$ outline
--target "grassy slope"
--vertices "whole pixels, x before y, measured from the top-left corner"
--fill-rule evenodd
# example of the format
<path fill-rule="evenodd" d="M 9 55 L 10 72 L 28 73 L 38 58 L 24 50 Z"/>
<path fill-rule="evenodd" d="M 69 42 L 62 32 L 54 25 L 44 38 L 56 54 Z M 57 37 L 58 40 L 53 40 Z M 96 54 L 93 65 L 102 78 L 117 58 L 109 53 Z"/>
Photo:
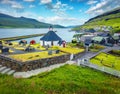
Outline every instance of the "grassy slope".
<path fill-rule="evenodd" d="M 114 32 L 120 32 L 120 15 L 119 17 L 120 13 L 115 13 L 117 14 L 112 14 L 103 16 L 98 18 L 96 18 L 92 20 L 87 22 L 83 25 L 79 27 L 74 28 L 73 30 L 80 30 L 81 28 L 86 29 L 94 28 L 97 27 L 108 26 L 112 26 Z M 106 21 L 106 19 L 107 19 L 107 20 Z"/>
<path fill-rule="evenodd" d="M 55 69 L 50 72 L 43 73 L 38 75 L 37 76 L 26 79 L 16 79 L 10 76 L 8 76 L 0 74 L 0 93 L 3 94 L 119 94 L 120 92 L 120 81 L 119 79 L 94 70 L 88 68 L 75 66 L 76 65 L 66 65 L 60 68 L 56 69 Z"/>
<path fill-rule="evenodd" d="M 115 56 L 116 55 L 106 54 L 106 53 L 101 53 L 90 60 L 93 64 L 96 64 L 100 66 L 106 66 L 120 71 L 120 63 L 119 63 L 120 62 L 120 57 L 119 56 Z M 103 61 L 102 61 L 103 60 Z M 101 63 L 102 62 L 102 63 Z"/>
<path fill-rule="evenodd" d="M 18 18 L 14 17 L 4 14 L 0 13 L 0 28 L 48 28 L 51 24 L 40 22 L 34 19 L 22 17 Z M 55 25 L 52 27 L 57 28 L 65 28 L 63 26 L 59 25 Z"/>

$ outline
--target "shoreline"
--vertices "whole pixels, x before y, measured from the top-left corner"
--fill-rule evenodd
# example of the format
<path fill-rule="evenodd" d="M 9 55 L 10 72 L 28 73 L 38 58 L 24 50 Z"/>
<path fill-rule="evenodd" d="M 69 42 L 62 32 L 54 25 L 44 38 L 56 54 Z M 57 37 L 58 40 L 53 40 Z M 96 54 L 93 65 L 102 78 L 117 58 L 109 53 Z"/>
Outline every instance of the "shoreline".
<path fill-rule="evenodd" d="M 21 36 L 11 37 L 4 38 L 0 38 L 0 40 L 7 41 L 19 40 L 22 39 L 35 37 L 42 36 L 47 33 L 42 33 L 40 34 L 34 34 Z"/>

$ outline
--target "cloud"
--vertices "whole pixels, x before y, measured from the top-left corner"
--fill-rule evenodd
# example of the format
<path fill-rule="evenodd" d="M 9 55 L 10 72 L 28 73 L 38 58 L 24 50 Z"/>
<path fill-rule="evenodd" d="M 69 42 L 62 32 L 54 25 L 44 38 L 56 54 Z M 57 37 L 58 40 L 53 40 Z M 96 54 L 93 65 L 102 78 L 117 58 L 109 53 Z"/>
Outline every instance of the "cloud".
<path fill-rule="evenodd" d="M 17 9 L 23 9 L 24 7 L 20 4 L 19 4 L 15 3 L 17 4 L 12 4 L 11 7 Z"/>
<path fill-rule="evenodd" d="M 52 0 L 41 0 L 40 3 L 41 4 L 46 6 L 46 8 L 47 8 L 56 14 L 56 15 L 61 16 L 66 16 L 66 11 L 69 10 L 73 10 L 75 8 L 71 6 L 70 6 L 67 4 L 60 2 L 62 1 L 56 0 L 57 1 L 54 5 L 52 2 Z"/>
<path fill-rule="evenodd" d="M 19 12 L 16 10 L 11 10 L 9 7 L 7 10 L 3 8 L 0 8 L 0 13 L 7 14 L 14 17 L 21 17 L 21 16 L 29 18 L 33 18 L 33 19 L 38 17 L 38 15 L 31 12 L 27 12 L 21 11 L 23 12 Z"/>
<path fill-rule="evenodd" d="M 95 5 L 95 6 L 90 8 L 87 12 L 88 13 L 96 12 L 97 10 L 102 9 L 102 7 L 106 5 L 108 3 L 105 1 L 100 3 L 99 3 Z"/>
<path fill-rule="evenodd" d="M 73 7 L 68 8 L 71 10 L 72 10 L 75 8 Z"/>
<path fill-rule="evenodd" d="M 0 3 L 4 4 L 9 5 L 13 8 L 18 9 L 23 9 L 24 7 L 19 3 L 15 1 L 11 0 L 1 0 Z"/>
<path fill-rule="evenodd" d="M 40 3 L 43 4 L 48 4 L 52 2 L 52 0 L 40 0 Z"/>
<path fill-rule="evenodd" d="M 39 18 L 38 16 L 38 20 L 42 22 L 43 22 L 43 21 L 47 23 L 58 24 L 66 26 L 71 25 L 78 25 L 82 24 L 87 20 L 83 19 L 80 19 L 72 17 L 59 17 L 61 16 L 47 17 L 45 18 L 40 16 Z"/>
<path fill-rule="evenodd" d="M 23 0 L 26 2 L 34 2 L 36 0 Z"/>
<path fill-rule="evenodd" d="M 96 5 L 89 8 L 86 12 L 88 14 L 97 15 L 101 14 L 105 12 L 113 9 L 120 6 L 119 0 L 100 0 L 102 1 L 96 4 Z"/>
<path fill-rule="evenodd" d="M 2 13 L 10 15 L 16 17 L 21 17 L 21 16 L 29 18 L 37 19 L 39 21 L 47 23 L 58 24 L 66 26 L 71 25 L 78 25 L 82 24 L 86 21 L 88 20 L 81 18 L 83 19 L 77 18 L 66 16 L 59 16 L 47 17 L 43 17 L 37 14 L 30 12 L 20 12 L 22 13 L 15 11 L 17 10 L 12 10 L 11 12 L 11 9 L 7 9 L 7 10 L 3 8 L 0 8 L 0 13 Z"/>
<path fill-rule="evenodd" d="M 45 8 L 52 9 L 53 9 L 52 0 L 40 0 L 40 5 L 45 5 L 47 7 Z"/>
<path fill-rule="evenodd" d="M 80 9 L 79 12 L 82 12 L 82 9 Z"/>
<path fill-rule="evenodd" d="M 99 1 L 94 0 L 90 0 L 86 3 L 89 5 L 95 4 Z"/>
<path fill-rule="evenodd" d="M 29 5 L 29 8 L 34 8 L 36 6 L 34 5 Z"/>
<path fill-rule="evenodd" d="M 73 10 L 75 8 L 71 6 L 70 6 L 67 4 L 62 3 L 61 1 L 57 0 L 57 3 L 53 5 L 51 6 L 53 6 L 51 10 L 59 16 L 66 16 L 67 15 L 66 12 L 68 10 Z"/>

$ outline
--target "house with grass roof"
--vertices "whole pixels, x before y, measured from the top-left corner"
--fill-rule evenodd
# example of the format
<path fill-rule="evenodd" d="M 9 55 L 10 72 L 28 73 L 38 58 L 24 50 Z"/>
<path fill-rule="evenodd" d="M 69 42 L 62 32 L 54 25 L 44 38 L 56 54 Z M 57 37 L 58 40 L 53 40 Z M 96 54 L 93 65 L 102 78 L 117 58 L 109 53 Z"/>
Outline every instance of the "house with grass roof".
<path fill-rule="evenodd" d="M 115 41 L 116 45 L 118 43 L 120 43 L 120 33 L 114 33 L 113 37 Z"/>
<path fill-rule="evenodd" d="M 111 45 L 115 44 L 115 41 L 111 34 L 108 32 L 104 32 L 97 35 L 100 37 L 103 37 L 105 40 L 105 44 L 110 44 Z"/>
<path fill-rule="evenodd" d="M 94 37 L 92 39 L 94 43 L 103 44 L 105 44 L 105 40 L 104 37 L 98 36 Z"/>

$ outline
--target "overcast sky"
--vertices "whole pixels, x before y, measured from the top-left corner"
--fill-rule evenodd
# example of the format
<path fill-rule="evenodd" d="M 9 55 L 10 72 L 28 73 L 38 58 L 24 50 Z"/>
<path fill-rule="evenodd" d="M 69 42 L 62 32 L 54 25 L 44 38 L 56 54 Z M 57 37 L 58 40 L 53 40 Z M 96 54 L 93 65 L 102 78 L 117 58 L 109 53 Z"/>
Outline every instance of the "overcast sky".
<path fill-rule="evenodd" d="M 86 21 L 92 17 L 96 16 L 110 10 L 115 8 L 120 7 L 120 0 L 0 0 L 0 13 L 3 13 L 8 14 L 17 17 L 25 16 L 23 17 L 33 18 L 39 20 L 39 21 L 48 23 L 64 25 L 64 26 L 75 25 L 80 25 L 84 23 Z"/>

